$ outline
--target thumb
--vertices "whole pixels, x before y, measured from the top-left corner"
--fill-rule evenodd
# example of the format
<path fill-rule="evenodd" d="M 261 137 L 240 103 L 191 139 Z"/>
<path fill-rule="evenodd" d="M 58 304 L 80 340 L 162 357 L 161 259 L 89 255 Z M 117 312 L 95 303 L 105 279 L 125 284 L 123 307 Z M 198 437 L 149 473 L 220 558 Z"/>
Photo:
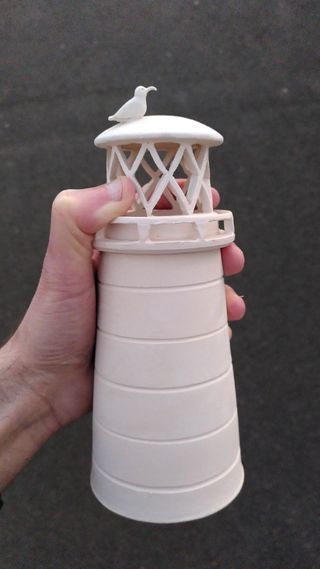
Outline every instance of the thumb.
<path fill-rule="evenodd" d="M 128 178 L 120 177 L 109 184 L 80 190 L 65 190 L 58 194 L 53 203 L 52 210 L 49 242 L 44 262 L 44 272 L 58 278 L 62 277 L 65 282 L 70 279 L 75 282 L 80 277 L 85 280 L 86 272 L 92 274 L 92 258 L 93 239 L 96 232 L 118 216 L 126 213 L 134 199 L 135 192 L 133 184 Z"/>

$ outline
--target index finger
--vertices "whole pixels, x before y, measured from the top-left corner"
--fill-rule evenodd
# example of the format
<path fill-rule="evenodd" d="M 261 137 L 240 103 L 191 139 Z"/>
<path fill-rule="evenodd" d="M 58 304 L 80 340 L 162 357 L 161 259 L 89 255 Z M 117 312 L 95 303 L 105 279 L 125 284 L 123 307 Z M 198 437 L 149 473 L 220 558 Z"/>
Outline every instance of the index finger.
<path fill-rule="evenodd" d="M 163 194 L 157 204 L 156 209 L 171 209 L 171 206 L 169 202 Z M 213 208 L 217 207 L 220 201 L 220 195 L 217 189 L 213 187 L 211 187 L 212 198 Z M 178 179 L 176 180 L 179 186 L 183 189 L 186 183 L 186 179 Z"/>

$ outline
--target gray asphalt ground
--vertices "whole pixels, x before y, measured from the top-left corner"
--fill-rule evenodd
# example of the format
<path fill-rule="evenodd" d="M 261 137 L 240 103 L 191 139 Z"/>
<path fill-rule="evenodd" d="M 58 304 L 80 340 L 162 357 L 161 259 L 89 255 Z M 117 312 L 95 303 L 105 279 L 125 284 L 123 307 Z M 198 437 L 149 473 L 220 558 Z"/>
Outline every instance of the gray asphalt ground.
<path fill-rule="evenodd" d="M 213 153 L 213 181 L 222 194 L 222 207 L 234 211 L 238 244 L 246 250 L 247 263 L 245 272 L 231 281 L 246 299 L 248 310 L 245 320 L 235 325 L 232 346 L 236 377 L 245 483 L 240 496 L 224 511 L 201 521 L 165 526 L 132 522 L 107 511 L 93 498 L 89 485 L 91 442 L 90 416 L 56 434 L 28 465 L 4 494 L 5 505 L 0 517 L 0 569 L 319 569 L 319 361 L 317 312 L 319 288 L 319 225 L 318 168 L 319 80 L 316 59 L 319 12 L 318 1 L 271 0 L 266 2 L 232 0 L 114 1 L 58 0 L 54 2 L 1 0 L 1 159 L 0 226 L 1 282 L 0 305 L 2 341 L 8 337 L 27 308 L 37 282 L 48 235 L 51 202 L 58 191 L 68 187 L 82 188 L 104 181 L 104 154 L 93 146 L 93 138 L 108 126 L 107 117 L 127 99 L 137 84 L 156 85 L 159 93 L 150 95 L 149 113 L 185 115 L 210 125 L 225 136 L 225 144 Z"/>

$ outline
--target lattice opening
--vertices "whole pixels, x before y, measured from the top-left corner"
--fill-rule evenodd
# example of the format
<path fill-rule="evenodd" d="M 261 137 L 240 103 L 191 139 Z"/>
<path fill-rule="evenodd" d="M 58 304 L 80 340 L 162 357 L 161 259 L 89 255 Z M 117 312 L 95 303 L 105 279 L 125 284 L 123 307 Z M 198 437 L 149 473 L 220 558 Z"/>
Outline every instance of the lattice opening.
<path fill-rule="evenodd" d="M 151 215 L 190 214 L 196 212 L 207 212 L 212 211 L 212 206 L 208 157 L 208 148 L 199 146 L 193 147 L 187 144 L 169 144 L 166 148 L 164 144 L 144 143 L 140 146 L 136 145 L 130 148 L 114 147 L 108 151 L 107 164 L 107 177 L 109 181 L 120 175 L 127 175 L 135 184 L 137 195 L 133 215 Z M 176 180 L 180 178 L 186 179 L 183 188 Z"/>
<path fill-rule="evenodd" d="M 148 201 L 154 191 L 158 181 L 161 176 L 161 172 L 156 164 L 152 155 L 147 148 L 135 174 L 135 177 L 143 189 L 144 195 Z M 167 153 L 161 149 L 161 151 L 157 150 L 160 159 L 163 164 L 168 164 L 168 160 L 166 157 Z"/>

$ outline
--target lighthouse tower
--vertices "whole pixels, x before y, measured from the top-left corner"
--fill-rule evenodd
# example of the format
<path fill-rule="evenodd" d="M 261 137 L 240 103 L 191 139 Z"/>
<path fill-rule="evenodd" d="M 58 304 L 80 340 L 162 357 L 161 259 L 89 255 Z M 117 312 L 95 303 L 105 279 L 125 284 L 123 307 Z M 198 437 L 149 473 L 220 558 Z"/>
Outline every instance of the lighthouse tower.
<path fill-rule="evenodd" d="M 98 233 L 94 245 L 102 254 L 99 272 L 99 300 L 94 382 L 92 488 L 99 501 L 112 511 L 136 520 L 165 523 L 186 521 L 210 515 L 228 505 L 240 491 L 244 476 L 240 453 L 236 397 L 228 331 L 221 249 L 234 240 L 233 216 L 230 211 L 212 210 L 208 149 L 223 143 L 222 135 L 195 120 L 172 116 L 146 116 L 114 126 L 100 134 L 95 141 L 96 146 L 107 150 L 107 182 L 121 175 L 129 176 L 136 188 L 136 201 L 132 210 Z M 177 176 L 187 179 L 182 189 L 177 181 Z M 162 209 L 156 209 L 160 199 Z"/>

